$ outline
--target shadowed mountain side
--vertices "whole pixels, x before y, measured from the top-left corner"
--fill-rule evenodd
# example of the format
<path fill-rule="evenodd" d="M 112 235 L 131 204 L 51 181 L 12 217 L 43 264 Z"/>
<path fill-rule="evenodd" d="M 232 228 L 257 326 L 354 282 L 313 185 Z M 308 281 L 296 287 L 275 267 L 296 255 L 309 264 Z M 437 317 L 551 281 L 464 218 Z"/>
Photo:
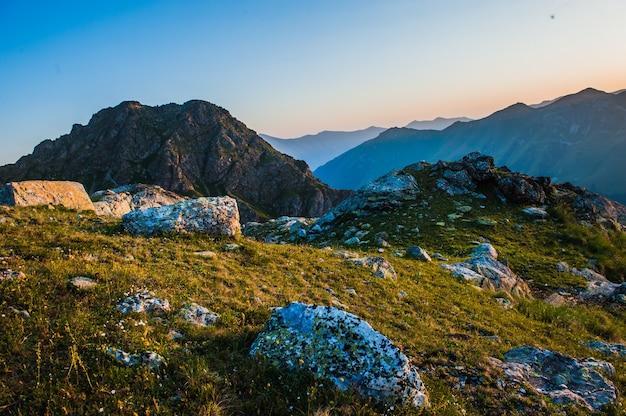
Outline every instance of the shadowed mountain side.
<path fill-rule="evenodd" d="M 256 134 L 222 108 L 207 102 L 196 100 L 181 105 L 173 104 L 151 107 L 135 102 L 124 102 L 115 107 L 104 109 L 95 114 L 86 126 L 74 125 L 71 132 L 55 140 L 45 140 L 37 146 L 32 154 L 21 158 L 14 164 L 0 167 L 0 178 L 3 182 L 33 179 L 58 180 L 71 180 L 83 183 L 88 192 L 135 183 L 155 184 L 180 194 L 191 196 L 231 195 L 237 198 L 244 220 L 276 215 L 318 216 L 329 209 L 346 196 L 346 192 L 333 190 L 314 177 L 306 164 L 276 151 Z"/>
<path fill-rule="evenodd" d="M 544 107 L 535 108 L 519 103 L 497 112 L 483 119 L 465 123 L 457 123 L 441 131 L 417 131 L 409 129 L 390 129 L 379 136 L 347 152 L 315 170 L 315 174 L 322 180 L 334 187 L 355 189 L 394 168 L 401 168 L 417 160 L 433 161 L 457 159 L 472 151 L 478 151 L 492 155 L 499 161 L 514 170 L 527 172 L 532 175 L 549 176 L 560 182 L 570 181 L 620 201 L 626 203 L 626 171 L 623 167 L 623 156 L 626 152 L 626 93 L 611 94 L 591 89 L 587 89 L 575 94 L 563 97 Z"/>

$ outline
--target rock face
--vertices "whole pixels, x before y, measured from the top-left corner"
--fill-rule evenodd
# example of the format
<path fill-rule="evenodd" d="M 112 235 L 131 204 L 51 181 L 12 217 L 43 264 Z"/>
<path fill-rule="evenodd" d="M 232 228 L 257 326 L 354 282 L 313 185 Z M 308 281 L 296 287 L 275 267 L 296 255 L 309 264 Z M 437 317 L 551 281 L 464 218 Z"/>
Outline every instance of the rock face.
<path fill-rule="evenodd" d="M 531 297 L 530 289 L 524 280 L 515 275 L 509 267 L 497 260 L 497 251 L 489 244 L 481 244 L 475 248 L 472 253 L 473 257 L 466 261 L 452 265 L 443 263 L 442 267 L 452 272 L 453 275 L 469 281 L 481 288 L 492 290 L 502 290 L 518 297 Z"/>
<path fill-rule="evenodd" d="M 261 215 L 275 217 L 282 215 L 317 217 L 331 208 L 349 193 L 333 190 L 315 178 L 306 164 L 276 151 L 254 132 L 233 117 L 224 109 L 204 101 L 193 100 L 182 105 L 170 104 L 153 107 L 130 101 L 102 110 L 95 114 L 86 126 L 74 125 L 71 132 L 53 141 L 47 140 L 39 144 L 31 155 L 24 156 L 14 164 L 0 167 L 0 182 L 34 179 L 61 179 L 81 182 L 89 192 L 136 183 L 155 184 L 179 194 L 193 197 L 227 195 L 236 197 L 246 221 L 256 219 Z"/>
<path fill-rule="evenodd" d="M 418 408 L 426 405 L 428 401 L 425 388 L 416 369 L 412 367 L 408 359 L 385 337 L 371 328 L 368 323 L 351 314 L 334 308 L 293 303 L 287 307 L 275 309 L 262 331 L 254 342 L 250 351 L 251 355 L 259 354 L 266 357 L 271 364 L 289 369 L 299 368 L 312 371 L 316 376 L 328 378 L 341 389 L 353 388 L 362 394 L 380 401 L 395 401 Z"/>
<path fill-rule="evenodd" d="M 228 197 L 209 197 L 180 202 L 172 205 L 130 212 L 122 217 L 122 224 L 129 231 L 134 234 L 149 235 L 160 232 L 195 232 L 215 235 L 234 236 L 240 233 L 239 213 L 235 199 Z"/>
<path fill-rule="evenodd" d="M 157 185 L 134 184 L 96 192 L 91 195 L 95 210 L 97 215 L 106 216 L 110 216 L 120 218 L 127 213 L 131 211 L 170 205 L 188 199 L 164 189 Z"/>
<path fill-rule="evenodd" d="M 0 191 L 0 205 L 21 206 L 54 205 L 60 205 L 70 209 L 83 210 L 95 210 L 94 206 L 81 183 L 65 181 L 51 181 L 31 180 L 33 181 L 13 182 L 8 183 Z"/>
<path fill-rule="evenodd" d="M 617 390 L 613 384 L 599 373 L 596 369 L 600 368 L 615 371 L 609 363 L 598 362 L 594 360 L 580 361 L 567 355 L 531 346 L 522 346 L 513 349 L 505 354 L 505 362 L 492 358 L 493 363 L 505 371 L 506 377 L 516 382 L 524 382 L 529 384 L 540 394 L 548 396 L 557 404 L 575 404 L 583 406 L 593 411 L 598 411 L 602 406 L 617 401 Z"/>

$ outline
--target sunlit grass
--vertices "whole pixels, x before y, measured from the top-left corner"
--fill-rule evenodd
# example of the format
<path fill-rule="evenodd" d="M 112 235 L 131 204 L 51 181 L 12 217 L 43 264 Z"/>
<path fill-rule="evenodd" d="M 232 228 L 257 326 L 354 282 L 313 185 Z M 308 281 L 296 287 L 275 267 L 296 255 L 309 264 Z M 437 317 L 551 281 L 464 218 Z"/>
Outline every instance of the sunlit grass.
<path fill-rule="evenodd" d="M 337 392 L 330 383 L 303 372 L 288 372 L 266 366 L 261 360 L 248 357 L 248 349 L 274 308 L 296 301 L 324 305 L 343 304 L 347 310 L 366 320 L 400 347 L 422 373 L 433 406 L 423 414 L 521 414 L 522 403 L 529 414 L 552 414 L 558 409 L 536 396 L 517 397 L 514 385 L 500 391 L 496 381 L 504 376 L 489 366 L 487 356 L 501 357 L 510 348 L 528 343 L 581 357 L 595 355 L 577 342 L 592 339 L 621 342 L 626 338 L 623 309 L 597 306 L 551 307 L 538 300 L 523 301 L 512 310 L 502 310 L 494 299 L 499 294 L 482 291 L 455 279 L 439 267 L 439 262 L 426 263 L 390 256 L 394 249 L 418 244 L 456 260 L 466 256 L 473 240 L 488 237 L 517 273 L 531 277 L 536 291 L 545 287 L 575 287 L 581 284 L 551 270 L 557 253 L 577 268 L 586 263 L 589 248 L 562 240 L 557 247 L 546 242 L 576 223 L 529 221 L 521 217 L 508 223 L 503 220 L 511 214 L 496 207 L 486 207 L 481 214 L 497 219 L 496 229 L 483 229 L 471 222 L 454 224 L 456 231 L 448 232 L 426 222 L 403 217 L 401 212 L 391 213 L 384 220 L 420 227 L 419 236 L 401 235 L 383 255 L 392 263 L 399 277 L 394 281 L 373 278 L 368 270 L 336 258 L 331 251 L 304 245 L 269 245 L 242 238 L 233 240 L 196 235 L 167 235 L 150 238 L 133 237 L 123 232 L 116 221 L 106 221 L 89 214 L 42 207 L 0 210 L 0 255 L 8 268 L 25 272 L 24 279 L 0 282 L 0 410 L 10 414 L 276 414 L 341 415 L 417 414 L 421 412 L 377 404 L 350 392 Z M 173 310 L 157 317 L 143 314 L 123 315 L 114 308 L 125 296 L 146 290 L 170 301 Z M 124 367 L 105 353 L 107 346 L 133 353 L 152 350 L 164 356 L 167 362 L 156 371 L 143 367 Z M 175 312 L 193 301 L 222 315 L 214 327 L 198 328 L 184 323 Z M 95 279 L 99 286 L 89 291 L 79 291 L 68 286 L 69 278 L 83 275 Z M 622 391 L 626 385 L 622 362 L 615 357 L 597 357 L 612 361 L 619 371 L 612 379 Z M 457 390 L 459 372 L 474 376 L 480 381 Z M 29 311 L 30 318 L 25 320 L 8 307 Z M 359 248 L 365 253 L 378 254 L 373 245 Z M 623 238 L 589 230 L 612 241 Z M 215 258 L 193 254 L 213 250 Z M 386 228 L 378 223 L 371 223 L 376 232 Z M 237 243 L 241 248 L 228 250 L 227 243 Z M 171 337 L 172 330 L 183 334 L 183 339 Z M 567 414 L 585 414 L 569 408 Z M 523 223 L 523 234 L 514 226 Z"/>

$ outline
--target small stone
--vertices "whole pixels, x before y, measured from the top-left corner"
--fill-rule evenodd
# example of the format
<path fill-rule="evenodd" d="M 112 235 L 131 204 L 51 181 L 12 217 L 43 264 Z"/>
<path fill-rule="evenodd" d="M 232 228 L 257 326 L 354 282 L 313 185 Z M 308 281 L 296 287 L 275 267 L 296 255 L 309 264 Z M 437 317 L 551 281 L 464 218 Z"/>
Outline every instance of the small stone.
<path fill-rule="evenodd" d="M 148 292 L 144 292 L 125 298 L 117 307 L 118 310 L 123 313 L 138 312 L 166 312 L 172 309 L 171 308 L 168 299 L 160 299 Z"/>
<path fill-rule="evenodd" d="M 497 222 L 494 220 L 487 218 L 478 218 L 477 220 L 476 218 L 476 223 L 480 225 L 489 226 L 493 226 L 497 225 Z"/>
<path fill-rule="evenodd" d="M 355 236 L 348 239 L 344 242 L 344 244 L 349 245 L 357 245 L 360 243 L 360 239 L 357 237 Z"/>
<path fill-rule="evenodd" d="M 430 256 L 427 251 L 418 246 L 411 246 L 406 249 L 406 255 L 405 253 L 406 258 L 418 259 L 427 262 L 433 261 L 432 260 Z"/>
<path fill-rule="evenodd" d="M 227 250 L 231 250 L 231 251 L 240 249 L 242 247 L 239 245 L 234 243 L 231 243 L 227 244 L 223 247 Z"/>
<path fill-rule="evenodd" d="M 217 257 L 217 254 L 215 252 L 211 251 L 200 251 L 192 253 L 197 256 L 204 257 L 213 258 Z"/>
<path fill-rule="evenodd" d="M 76 289 L 86 291 L 91 290 L 97 286 L 97 284 L 95 280 L 87 277 L 81 276 L 70 279 L 69 284 Z"/>
<path fill-rule="evenodd" d="M 536 218 L 545 219 L 548 215 L 548 214 L 546 210 L 542 208 L 532 207 L 528 208 L 526 208 L 522 210 L 523 213 L 531 217 Z"/>
<path fill-rule="evenodd" d="M 219 315 L 211 311 L 206 308 L 195 303 L 191 303 L 190 305 L 186 305 L 179 311 L 179 315 L 186 321 L 192 324 L 200 326 L 207 326 L 215 324 L 219 320 Z"/>
<path fill-rule="evenodd" d="M 20 279 L 25 277 L 24 273 L 20 271 L 14 271 L 10 269 L 6 268 L 2 268 L 1 270 L 0 268 L 0 281 L 5 280 Z"/>
<path fill-rule="evenodd" d="M 344 290 L 345 293 L 351 295 L 356 295 L 357 293 L 355 289 L 349 288 Z"/>

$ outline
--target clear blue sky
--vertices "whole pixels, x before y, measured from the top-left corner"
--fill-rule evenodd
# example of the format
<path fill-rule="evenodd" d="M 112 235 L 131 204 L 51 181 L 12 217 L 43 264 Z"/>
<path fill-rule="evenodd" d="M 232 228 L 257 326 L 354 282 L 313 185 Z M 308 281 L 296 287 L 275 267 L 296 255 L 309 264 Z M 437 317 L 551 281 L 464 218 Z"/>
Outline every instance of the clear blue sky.
<path fill-rule="evenodd" d="M 386 127 L 404 125 L 413 120 L 455 116 L 482 117 L 518 101 L 531 104 L 591 87 L 607 91 L 626 89 L 626 1 L 622 0 L 282 0 L 114 0 L 46 1 L 0 0 L 0 164 L 11 163 L 31 151 L 38 142 L 68 133 L 74 123 L 86 124 L 93 113 L 126 100 L 137 100 L 150 106 L 199 98 L 220 105 L 257 132 L 283 137 L 294 137 L 323 130 L 352 130 L 375 125 Z"/>

